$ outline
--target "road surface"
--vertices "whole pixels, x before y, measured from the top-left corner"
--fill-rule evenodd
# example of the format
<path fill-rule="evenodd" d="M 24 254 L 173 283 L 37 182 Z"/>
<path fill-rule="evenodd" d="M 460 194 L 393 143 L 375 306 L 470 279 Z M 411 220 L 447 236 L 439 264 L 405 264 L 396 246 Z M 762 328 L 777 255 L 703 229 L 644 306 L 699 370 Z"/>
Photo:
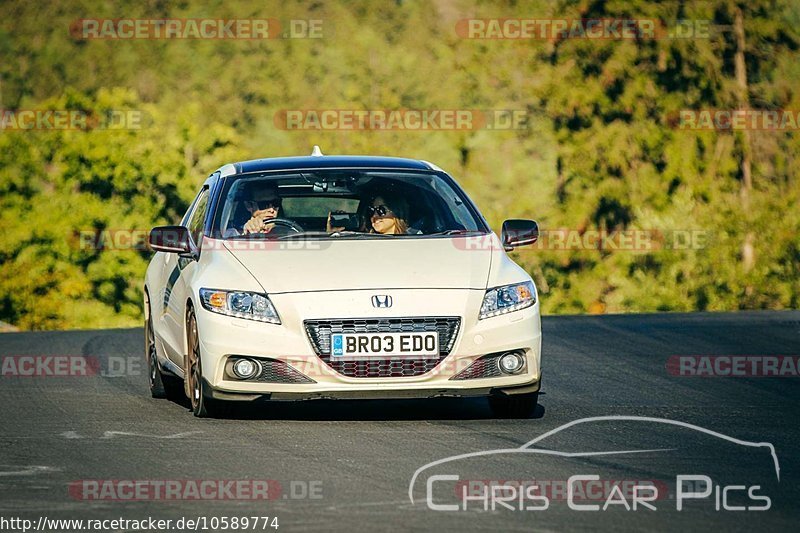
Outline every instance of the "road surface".
<path fill-rule="evenodd" d="M 780 377 L 681 377 L 673 356 L 800 356 L 800 311 L 723 314 L 674 314 L 547 317 L 543 319 L 543 389 L 537 414 L 528 420 L 494 420 L 483 400 L 321 401 L 236 408 L 229 419 L 195 419 L 184 404 L 149 398 L 142 356 L 142 329 L 7 333 L 0 335 L 2 423 L 0 427 L 0 518 L 51 519 L 198 519 L 211 531 L 212 517 L 277 516 L 280 531 L 388 531 L 405 530 L 465 531 L 491 528 L 500 531 L 555 530 L 784 530 L 795 529 L 800 517 L 800 379 L 787 366 Z M 624 480 L 659 479 L 669 484 L 679 474 L 709 474 L 715 483 L 765 484 L 755 493 L 769 495 L 769 511 L 716 510 L 714 496 L 686 500 L 683 511 L 677 512 L 674 487 L 663 490 L 654 510 L 613 505 L 604 511 L 572 510 L 563 494 L 551 493 L 548 509 L 533 511 L 497 505 L 493 512 L 472 501 L 465 511 L 435 511 L 427 505 L 425 483 L 415 486 L 415 504 L 409 499 L 409 484 L 415 472 L 426 464 L 449 456 L 487 450 L 516 448 L 546 432 L 582 418 L 612 415 L 660 418 L 692 424 L 742 441 L 773 444 L 781 468 L 779 480 L 765 451 L 676 427 L 645 423 L 603 422 L 581 424 L 550 439 L 556 448 L 577 452 L 606 448 L 621 450 L 665 448 L 673 451 L 606 456 L 531 455 L 527 466 L 490 456 L 451 473 L 476 479 L 543 479 L 564 481 L 573 474 L 593 474 Z M 21 356 L 58 356 L 81 356 L 94 376 L 11 376 L 23 368 Z M 224 499 L 201 499 L 188 488 L 191 483 L 227 481 L 246 481 L 232 492 L 218 491 Z M 177 481 L 182 494 L 167 500 L 154 489 L 158 481 Z M 150 488 L 135 502 L 124 488 L 136 480 Z M 255 501 L 247 490 L 263 490 Z M 38 374 L 52 372 L 43 362 Z M 13 531 L 10 521 L 0 530 Z"/>

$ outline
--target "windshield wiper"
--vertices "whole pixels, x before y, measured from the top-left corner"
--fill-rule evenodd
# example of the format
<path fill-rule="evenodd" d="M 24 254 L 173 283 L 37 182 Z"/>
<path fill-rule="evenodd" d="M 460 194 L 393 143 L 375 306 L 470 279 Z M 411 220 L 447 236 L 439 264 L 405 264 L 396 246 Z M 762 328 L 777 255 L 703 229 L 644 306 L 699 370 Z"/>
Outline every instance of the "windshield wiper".
<path fill-rule="evenodd" d="M 344 230 L 340 231 L 332 232 L 327 235 L 330 237 L 356 237 L 375 238 L 380 238 L 388 236 L 377 233 L 370 233 L 348 230 Z"/>
<path fill-rule="evenodd" d="M 255 232 L 253 233 L 244 233 L 227 237 L 226 240 L 244 240 L 248 239 L 257 238 L 264 239 L 271 238 L 275 240 L 274 236 L 269 236 L 268 233 Z"/>
<path fill-rule="evenodd" d="M 298 238 L 314 237 L 321 238 L 331 238 L 346 237 L 350 238 L 354 237 L 361 238 L 376 238 L 387 237 L 383 235 L 345 230 L 328 233 L 324 231 L 312 231 L 300 233 L 293 233 L 279 237 L 277 240 L 286 240 Z"/>
<path fill-rule="evenodd" d="M 451 229 L 438 232 L 428 234 L 428 236 L 454 235 L 464 235 L 479 234 L 483 234 L 483 232 L 479 230 L 454 229 L 453 229 Z"/>

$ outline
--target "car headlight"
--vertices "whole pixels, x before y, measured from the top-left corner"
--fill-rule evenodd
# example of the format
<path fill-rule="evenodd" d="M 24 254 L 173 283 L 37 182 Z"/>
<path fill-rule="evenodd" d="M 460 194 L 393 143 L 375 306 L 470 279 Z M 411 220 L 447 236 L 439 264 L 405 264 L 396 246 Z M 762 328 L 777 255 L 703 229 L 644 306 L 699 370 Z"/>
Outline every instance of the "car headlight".
<path fill-rule="evenodd" d="M 536 294 L 535 287 L 531 281 L 493 288 L 486 291 L 480 313 L 479 319 L 483 319 L 511 312 L 529 307 L 536 303 Z"/>
<path fill-rule="evenodd" d="M 272 303 L 266 294 L 238 291 L 229 291 L 200 288 L 201 301 L 204 308 L 212 312 L 239 318 L 247 319 L 276 324 L 281 324 L 280 319 Z"/>

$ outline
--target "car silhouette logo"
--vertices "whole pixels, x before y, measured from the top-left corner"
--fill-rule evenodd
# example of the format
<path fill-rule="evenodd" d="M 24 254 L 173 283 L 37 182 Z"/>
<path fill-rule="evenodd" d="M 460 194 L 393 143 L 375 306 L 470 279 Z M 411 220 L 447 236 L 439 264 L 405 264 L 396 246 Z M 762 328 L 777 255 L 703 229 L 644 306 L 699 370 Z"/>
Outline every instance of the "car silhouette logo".
<path fill-rule="evenodd" d="M 371 299 L 373 307 L 378 308 L 388 308 L 392 306 L 392 297 L 388 295 L 374 295 Z"/>
<path fill-rule="evenodd" d="M 510 454 L 559 456 L 564 457 L 593 457 L 677 451 L 673 448 L 608 450 L 569 452 L 536 447 L 540 441 L 571 427 L 583 424 L 604 421 L 639 421 L 649 423 L 679 426 L 745 447 L 762 448 L 768 450 L 774 466 L 776 480 L 780 483 L 780 470 L 779 461 L 773 444 L 768 442 L 752 442 L 739 439 L 689 423 L 663 418 L 619 415 L 582 418 L 566 423 L 539 436 L 516 448 L 504 448 L 474 452 L 450 456 L 430 462 L 415 471 L 409 484 L 408 495 L 411 503 L 415 505 L 414 490 L 415 483 L 424 471 L 436 466 L 461 460 L 478 457 Z"/>

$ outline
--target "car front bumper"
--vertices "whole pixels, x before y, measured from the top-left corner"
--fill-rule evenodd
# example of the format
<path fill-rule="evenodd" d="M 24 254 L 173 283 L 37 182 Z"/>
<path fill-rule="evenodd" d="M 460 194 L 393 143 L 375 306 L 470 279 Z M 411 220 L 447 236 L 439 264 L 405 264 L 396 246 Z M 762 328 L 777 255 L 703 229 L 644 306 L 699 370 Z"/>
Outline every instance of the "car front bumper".
<path fill-rule="evenodd" d="M 484 291 L 433 289 L 423 291 L 392 290 L 395 309 L 375 309 L 364 304 L 375 291 L 343 291 L 270 296 L 281 316 L 282 324 L 276 325 L 218 315 L 198 307 L 197 314 L 203 372 L 212 396 L 220 399 L 249 401 L 265 398 L 276 400 L 375 398 L 423 398 L 453 396 L 484 396 L 497 393 L 514 394 L 538 391 L 541 377 L 541 333 L 539 303 L 522 310 L 478 321 L 477 314 Z M 461 320 L 452 350 L 435 368 L 421 375 L 398 377 L 349 377 L 334 370 L 317 355 L 306 332 L 303 320 L 342 316 L 341 308 L 347 308 L 347 316 L 375 318 L 386 317 L 458 316 Z M 233 379 L 226 371 L 226 363 L 232 355 L 280 361 L 307 378 L 311 382 L 285 383 Z M 526 366 L 519 374 L 505 374 L 467 379 L 451 379 L 483 356 L 513 351 L 523 354 Z M 464 309 L 476 310 L 465 314 Z"/>

